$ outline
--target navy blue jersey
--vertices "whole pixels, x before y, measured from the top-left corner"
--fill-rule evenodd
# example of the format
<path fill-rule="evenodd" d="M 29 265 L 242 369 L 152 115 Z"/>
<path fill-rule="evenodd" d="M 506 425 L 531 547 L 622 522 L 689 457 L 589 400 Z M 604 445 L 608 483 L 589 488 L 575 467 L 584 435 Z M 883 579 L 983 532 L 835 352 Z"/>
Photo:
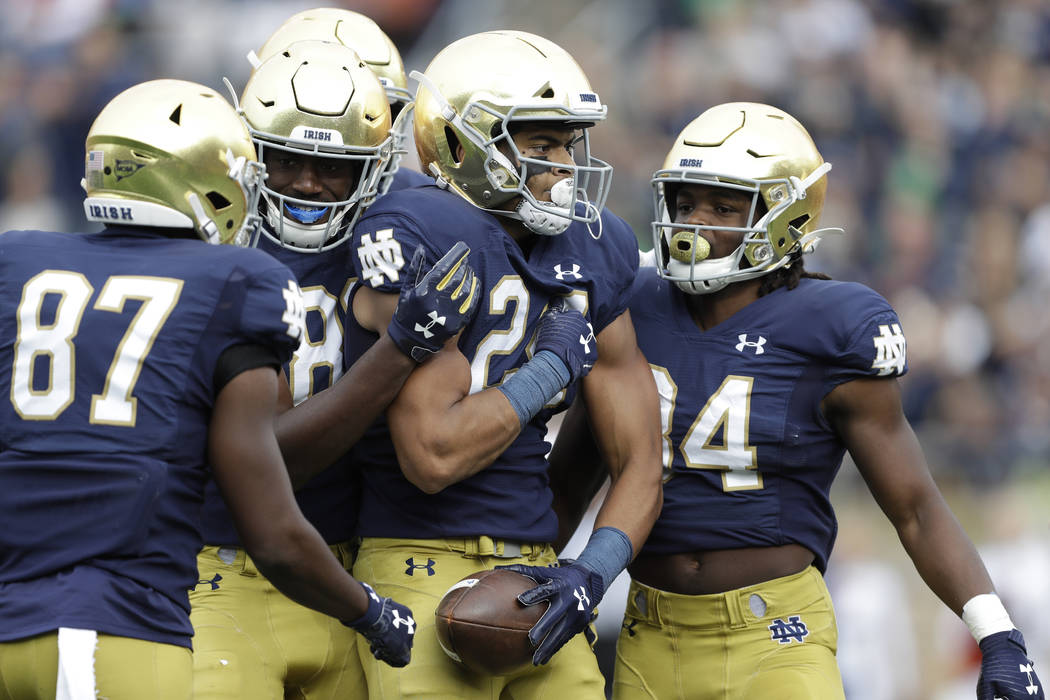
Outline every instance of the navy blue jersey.
<path fill-rule="evenodd" d="M 394 174 L 391 186 L 389 191 L 393 191 L 425 185 L 430 185 L 434 184 L 434 178 L 414 170 L 405 168 L 399 168 Z"/>
<path fill-rule="evenodd" d="M 537 236 L 528 257 L 507 233 L 497 217 L 434 185 L 388 194 L 359 219 L 351 242 L 354 265 L 361 283 L 382 292 L 396 293 L 405 281 L 399 272 L 418 246 L 424 246 L 430 260 L 437 260 L 459 239 L 471 247 L 469 260 L 483 289 L 477 315 L 460 336 L 459 348 L 471 364 L 471 394 L 501 383 L 508 373 L 521 366 L 531 355 L 536 323 L 554 296 L 568 296 L 586 315 L 596 335 L 624 312 L 638 263 L 637 242 L 629 226 L 613 214 L 603 211 L 600 226 L 575 223 L 559 236 Z M 495 462 L 477 474 L 434 495 L 426 495 L 402 476 L 385 425 L 377 425 L 358 443 L 355 457 L 365 469 L 359 532 L 360 536 L 425 538 L 480 535 L 538 541 L 552 541 L 557 529 L 546 472 L 546 423 L 571 397 L 559 396 L 522 429 L 521 434 Z M 352 322 L 352 313 L 347 322 L 347 357 L 359 357 L 376 338 Z"/>
<path fill-rule="evenodd" d="M 291 271 L 263 253 L 131 229 L 84 235 L 15 230 L 0 236 L 0 365 L 12 369 L 0 375 L 0 482 L 0 642 L 23 638 L 66 626 L 186 646 L 192 633 L 187 592 L 197 580 L 196 555 L 200 548 L 199 517 L 206 470 L 207 430 L 215 398 L 214 373 L 219 356 L 232 345 L 257 344 L 271 348 L 284 362 L 302 336 L 299 293 Z"/>
<path fill-rule="evenodd" d="M 803 279 L 795 290 L 781 288 L 752 302 L 721 324 L 703 331 L 696 326 L 685 304 L 685 295 L 672 283 L 659 279 L 654 268 L 642 268 L 630 308 L 639 344 L 650 364 L 660 393 L 665 475 L 663 510 L 642 550 L 650 554 L 800 544 L 814 552 L 818 569 L 824 571 L 838 529 L 828 494 L 845 452 L 845 446 L 820 413 L 820 401 L 837 385 L 857 378 L 902 375 L 906 370 L 906 344 L 898 317 L 888 303 L 871 289 L 856 283 Z"/>
<path fill-rule="evenodd" d="M 303 295 L 306 318 L 306 334 L 297 350 L 284 368 L 296 404 L 332 385 L 343 374 L 343 322 L 354 278 L 347 244 L 317 253 L 299 252 L 285 248 L 265 236 L 261 236 L 257 247 L 283 263 L 296 275 Z M 343 542 L 353 537 L 359 486 L 347 459 L 342 459 L 312 479 L 295 493 L 302 512 L 328 543 Z M 240 545 L 240 540 L 232 519 L 215 483 L 211 481 L 206 488 L 206 500 L 202 518 L 204 542 L 211 545 Z"/>

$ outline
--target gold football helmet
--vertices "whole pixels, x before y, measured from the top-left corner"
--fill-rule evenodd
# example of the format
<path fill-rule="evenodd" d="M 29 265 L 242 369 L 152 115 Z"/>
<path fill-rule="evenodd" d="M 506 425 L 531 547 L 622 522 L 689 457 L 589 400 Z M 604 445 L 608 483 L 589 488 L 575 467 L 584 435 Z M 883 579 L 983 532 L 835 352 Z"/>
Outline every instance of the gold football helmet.
<path fill-rule="evenodd" d="M 547 39 L 520 31 L 492 31 L 468 36 L 449 45 L 434 58 L 424 74 L 410 74 L 420 82 L 415 103 L 414 132 L 417 151 L 424 170 L 475 205 L 493 213 L 523 220 L 534 232 L 549 234 L 561 233 L 572 221 L 596 222 L 610 190 L 612 167 L 591 155 L 587 128 L 605 119 L 607 111 L 576 61 L 565 51 Z M 578 128 L 583 134 L 575 146 L 572 184 L 557 202 L 538 201 L 524 185 L 530 170 L 551 168 L 548 161 L 520 156 L 511 136 L 511 123 L 541 121 Z M 523 198 L 517 211 L 496 209 L 516 197 Z M 457 147 L 463 147 L 462 157 L 457 157 Z"/>
<path fill-rule="evenodd" d="M 358 167 L 357 184 L 344 200 L 324 203 L 282 195 L 264 183 L 262 188 L 267 224 L 262 233 L 292 250 L 317 252 L 331 248 L 345 241 L 356 219 L 378 194 L 380 182 L 390 164 L 392 146 L 390 112 L 382 85 L 353 50 L 333 42 L 300 41 L 271 56 L 252 73 L 237 106 L 245 118 L 261 162 L 270 148 L 325 158 L 354 161 Z"/>
<path fill-rule="evenodd" d="M 376 75 L 386 92 L 393 122 L 394 154 L 390 172 L 381 185 L 380 191 L 386 193 L 405 147 L 411 123 L 411 109 L 405 109 L 412 104 L 413 94 L 409 89 L 402 59 L 398 49 L 376 22 L 364 15 L 347 9 L 324 7 L 302 11 L 291 16 L 267 39 L 257 52 L 250 52 L 248 57 L 254 68 L 297 41 L 310 40 L 324 41 L 341 44 L 354 50 Z"/>
<path fill-rule="evenodd" d="M 88 220 L 112 224 L 195 229 L 201 238 L 211 243 L 250 244 L 259 226 L 258 207 L 260 185 L 265 170 L 255 159 L 255 150 L 245 126 L 232 107 L 216 91 L 199 84 L 178 80 L 155 80 L 133 86 L 116 96 L 104 107 L 90 128 L 86 141 L 85 177 L 82 183 L 87 195 L 84 205 Z"/>
<path fill-rule="evenodd" d="M 707 110 L 686 126 L 676 139 L 661 169 L 655 173 L 651 181 L 654 191 L 655 217 L 652 226 L 657 268 L 661 276 L 677 283 L 686 293 L 703 294 L 718 291 L 730 283 L 758 277 L 791 264 L 799 255 L 812 251 L 822 235 L 839 229 L 815 229 L 823 207 L 830 163 L 825 163 L 805 128 L 795 118 L 778 108 L 756 103 L 726 103 Z M 748 227 L 734 230 L 744 232 L 742 244 L 728 256 L 707 260 L 709 246 L 700 233 L 722 227 L 674 223 L 674 187 L 683 184 L 711 185 L 753 193 Z"/>

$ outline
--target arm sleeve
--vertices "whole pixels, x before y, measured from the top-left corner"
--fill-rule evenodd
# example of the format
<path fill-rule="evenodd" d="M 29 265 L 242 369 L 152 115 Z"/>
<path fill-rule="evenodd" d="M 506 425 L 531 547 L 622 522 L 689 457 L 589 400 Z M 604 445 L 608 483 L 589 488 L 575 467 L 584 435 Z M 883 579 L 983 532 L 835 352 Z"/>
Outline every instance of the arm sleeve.
<path fill-rule="evenodd" d="M 216 395 L 233 379 L 242 372 L 261 367 L 272 367 L 276 372 L 282 364 L 275 348 L 257 344 L 238 344 L 226 348 L 218 359 L 213 376 L 213 390 Z"/>

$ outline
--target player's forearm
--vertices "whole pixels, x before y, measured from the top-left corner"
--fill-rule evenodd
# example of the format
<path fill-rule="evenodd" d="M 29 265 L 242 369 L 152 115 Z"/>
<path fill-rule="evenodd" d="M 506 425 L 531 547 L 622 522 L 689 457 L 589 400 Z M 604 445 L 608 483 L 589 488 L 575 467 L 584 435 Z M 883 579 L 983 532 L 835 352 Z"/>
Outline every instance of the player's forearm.
<path fill-rule="evenodd" d="M 606 526 L 614 527 L 624 532 L 631 541 L 634 555 L 637 555 L 649 534 L 660 512 L 662 505 L 662 490 L 660 477 L 658 454 L 655 462 L 638 461 L 637 465 L 627 466 L 612 483 L 595 521 L 595 529 Z M 654 470 L 657 478 L 653 478 L 653 463 L 658 467 Z"/>
<path fill-rule="evenodd" d="M 548 474 L 553 495 L 552 506 L 558 518 L 559 530 L 558 537 L 553 543 L 558 552 L 567 544 L 596 494 L 607 479 L 608 472 L 591 434 L 585 402 L 581 400 L 574 403 L 566 413 L 551 451 Z"/>
<path fill-rule="evenodd" d="M 385 333 L 334 385 L 278 416 L 275 422 L 275 430 L 293 485 L 297 488 L 330 465 L 349 450 L 393 400 L 417 364 L 397 349 Z"/>
<path fill-rule="evenodd" d="M 648 362 L 634 343 L 632 329 L 629 343 L 615 356 L 618 361 L 596 368 L 584 382 L 584 396 L 593 430 L 611 478 L 611 486 L 595 524 L 596 528 L 608 525 L 618 528 L 628 535 L 637 555 L 658 516 L 662 505 L 662 473 L 659 398 Z"/>
<path fill-rule="evenodd" d="M 901 541 L 921 577 L 933 592 L 956 614 L 961 614 L 963 605 L 973 596 L 994 591 L 993 584 L 975 546 L 939 495 L 914 511 L 914 516 L 894 523 Z"/>
<path fill-rule="evenodd" d="M 273 526 L 263 537 L 254 537 L 247 549 L 261 572 L 284 594 L 298 603 L 343 621 L 354 620 L 363 615 L 368 606 L 363 589 L 341 565 L 315 529 L 299 515 L 286 525 Z"/>

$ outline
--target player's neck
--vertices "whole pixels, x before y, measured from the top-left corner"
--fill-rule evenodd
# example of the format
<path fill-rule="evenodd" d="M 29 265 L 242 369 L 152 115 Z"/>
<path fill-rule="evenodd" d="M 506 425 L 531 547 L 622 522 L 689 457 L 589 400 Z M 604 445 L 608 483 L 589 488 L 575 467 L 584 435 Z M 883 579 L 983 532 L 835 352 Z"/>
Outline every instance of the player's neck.
<path fill-rule="evenodd" d="M 761 280 L 757 279 L 730 284 L 717 292 L 704 295 L 686 295 L 686 304 L 694 321 L 701 330 L 707 330 L 727 320 L 749 304 L 757 299 Z"/>
<path fill-rule="evenodd" d="M 507 234 L 515 241 L 522 250 L 526 258 L 528 258 L 537 241 L 537 234 L 530 230 L 520 220 L 512 219 L 508 217 L 499 217 L 502 225 Z"/>

